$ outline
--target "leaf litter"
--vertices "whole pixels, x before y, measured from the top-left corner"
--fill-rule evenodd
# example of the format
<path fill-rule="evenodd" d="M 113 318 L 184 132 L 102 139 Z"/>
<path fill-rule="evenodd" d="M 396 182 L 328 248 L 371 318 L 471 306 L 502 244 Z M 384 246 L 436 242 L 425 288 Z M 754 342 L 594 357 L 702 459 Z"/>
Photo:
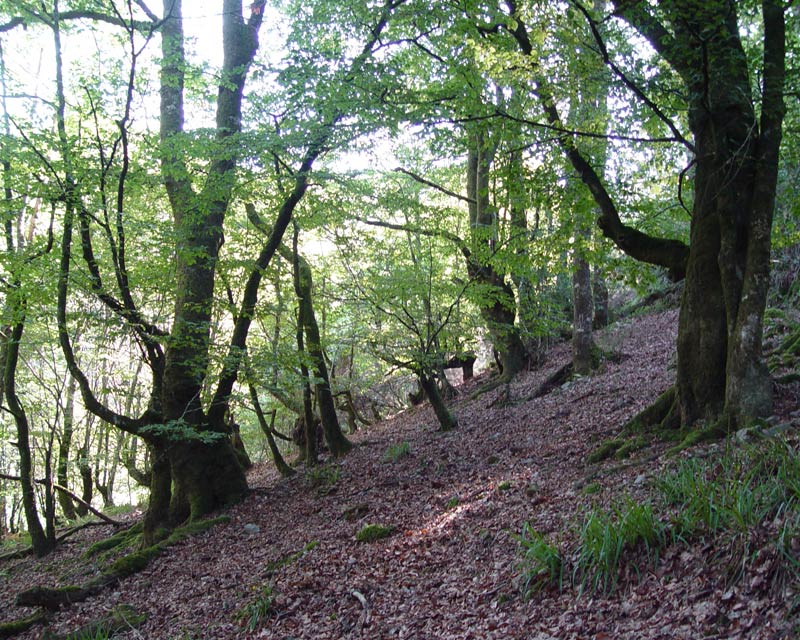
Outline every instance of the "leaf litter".
<path fill-rule="evenodd" d="M 628 465 L 613 460 L 590 466 L 585 459 L 602 441 L 617 435 L 623 424 L 672 384 L 677 311 L 633 318 L 600 336 L 604 347 L 622 355 L 591 377 L 578 378 L 535 400 L 528 400 L 570 357 L 569 344 L 555 345 L 542 369 L 521 375 L 510 386 L 470 399 L 485 377 L 467 383 L 453 403 L 460 427 L 449 433 L 438 433 L 433 412 L 424 404 L 350 436 L 356 447 L 343 460 L 327 462 L 339 468 L 334 487 L 322 496 L 301 474 L 282 479 L 268 463 L 250 471 L 251 495 L 229 511 L 230 521 L 175 545 L 140 572 L 98 596 L 55 613 L 49 624 L 16 636 L 25 640 L 68 633 L 124 602 L 147 616 L 145 624 L 115 636 L 122 640 L 272 638 L 284 640 L 357 638 L 582 640 L 635 639 L 773 639 L 794 637 L 800 618 L 787 592 L 767 588 L 768 573 L 757 570 L 745 581 L 730 586 L 716 559 L 724 552 L 709 542 L 667 547 L 655 566 L 623 577 L 611 595 L 550 589 L 523 600 L 519 590 L 519 556 L 515 538 L 525 522 L 556 541 L 569 541 L 583 512 L 592 505 L 608 505 L 616 497 L 647 498 L 651 480 L 675 462 L 661 455 L 669 446 L 655 443 L 636 453 Z M 14 593 L 30 586 L 68 584 L 97 570 L 79 556 L 91 542 L 111 534 L 111 527 L 95 527 L 73 537 L 48 558 L 4 561 L 0 566 L 0 622 L 20 618 L 33 612 L 13 605 Z M 262 594 L 267 586 L 273 600 L 252 632 L 242 621 L 242 612 Z M 356 533 L 369 523 L 392 528 L 390 536 L 370 542 L 356 542 Z M 777 406 L 788 414 L 797 409 L 800 385 L 784 388 Z M 390 446 L 408 442 L 408 453 L 392 461 L 383 457 Z M 593 493 L 582 491 L 587 475 L 596 471 Z"/>

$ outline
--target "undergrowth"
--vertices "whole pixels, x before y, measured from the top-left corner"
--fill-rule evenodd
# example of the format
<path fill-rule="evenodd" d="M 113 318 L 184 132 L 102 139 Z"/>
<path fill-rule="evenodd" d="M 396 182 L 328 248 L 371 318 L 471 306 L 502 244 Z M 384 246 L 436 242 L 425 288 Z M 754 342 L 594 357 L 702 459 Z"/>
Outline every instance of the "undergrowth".
<path fill-rule="evenodd" d="M 583 591 L 608 593 L 616 589 L 622 576 L 641 573 L 644 567 L 656 565 L 665 547 L 676 544 L 712 543 L 718 551 L 710 561 L 716 563 L 728 587 L 756 570 L 768 574 L 771 588 L 780 588 L 788 583 L 800 586 L 800 457 L 795 447 L 783 441 L 769 440 L 745 447 L 730 447 L 714 460 L 685 459 L 654 482 L 654 494 L 648 501 L 636 502 L 629 498 L 606 509 L 594 506 L 574 529 L 574 542 L 570 548 L 560 548 L 526 522 L 516 538 L 519 546 L 520 562 L 519 584 L 523 597 L 528 598 L 541 589 L 571 587 Z"/>
<path fill-rule="evenodd" d="M 258 594 L 238 612 L 237 617 L 240 620 L 247 631 L 252 633 L 262 627 L 267 619 L 275 614 L 273 589 L 271 585 L 262 585 L 259 589 Z"/>
<path fill-rule="evenodd" d="M 384 462 L 396 462 L 402 458 L 409 456 L 411 452 L 410 449 L 410 445 L 408 441 L 405 441 L 393 444 L 388 447 L 382 458 Z"/>

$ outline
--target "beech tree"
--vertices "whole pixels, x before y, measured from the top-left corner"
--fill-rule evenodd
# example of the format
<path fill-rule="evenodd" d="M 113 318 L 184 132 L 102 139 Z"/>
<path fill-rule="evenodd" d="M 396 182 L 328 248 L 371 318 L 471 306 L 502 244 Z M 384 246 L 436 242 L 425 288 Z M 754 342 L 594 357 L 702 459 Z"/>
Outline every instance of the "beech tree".
<path fill-rule="evenodd" d="M 150 447 L 150 502 L 144 523 L 147 538 L 188 518 L 196 518 L 244 496 L 248 485 L 229 438 L 226 416 L 241 365 L 263 274 L 276 252 L 295 209 L 308 188 L 310 172 L 317 158 L 346 138 L 337 138 L 338 128 L 357 100 L 344 101 L 335 89 L 362 73 L 392 13 L 403 1 L 389 1 L 351 16 L 364 39 L 331 78 L 331 94 L 298 95 L 297 111 L 292 110 L 293 130 L 284 140 L 272 137 L 290 152 L 280 165 L 287 172 L 269 233 L 250 262 L 238 298 L 225 355 L 218 363 L 212 360 L 212 325 L 225 225 L 233 198 L 237 167 L 242 158 L 244 85 L 258 49 L 258 33 L 264 17 L 265 2 L 255 2 L 245 18 L 241 0 L 221 1 L 223 59 L 215 103 L 216 119 L 210 139 L 202 135 L 206 156 L 189 149 L 190 132 L 185 121 L 188 64 L 180 0 L 165 0 L 159 17 L 142 2 L 128 2 L 126 12 L 107 15 L 79 7 L 63 13 L 58 3 L 33 9 L 19 2 L 26 15 L 9 20 L 4 29 L 28 22 L 47 25 L 54 39 L 58 166 L 48 166 L 61 188 L 54 200 L 62 207 L 57 319 L 61 349 L 87 409 L 109 424 L 142 438 Z M 138 66 L 149 42 L 158 38 L 161 43 L 161 58 L 158 157 L 172 224 L 167 236 L 174 252 L 171 318 L 160 317 L 142 301 L 134 285 L 141 262 L 129 262 L 138 244 L 130 237 L 132 210 L 141 202 L 131 179 L 132 165 L 142 147 L 133 144 Z M 117 133 L 108 137 L 101 121 L 96 128 L 95 171 L 81 170 L 67 97 L 63 56 L 65 24 L 74 20 L 107 22 L 122 31 L 128 68 L 120 117 L 114 118 Z M 112 312 L 116 322 L 139 347 L 149 372 L 149 403 L 140 415 L 129 415 L 107 403 L 78 362 L 69 329 L 71 309 L 80 302 L 80 285 Z M 286 72 L 273 80 L 286 88 L 285 100 L 308 80 L 300 76 L 315 70 L 290 53 Z"/>
<path fill-rule="evenodd" d="M 588 19 L 598 51 L 618 81 L 628 89 L 629 100 L 642 101 L 668 131 L 671 138 L 691 152 L 693 173 L 690 245 L 677 240 L 652 237 L 623 222 L 615 197 L 581 148 L 580 137 L 569 133 L 562 120 L 552 83 L 542 75 L 528 25 L 529 8 L 521 2 L 504 2 L 508 20 L 500 29 L 511 35 L 528 61 L 528 73 L 547 125 L 561 133 L 558 143 L 600 207 L 599 227 L 619 248 L 636 259 L 665 267 L 675 279 L 686 278 L 680 316 L 677 384 L 642 418 L 668 425 L 693 425 L 700 420 L 732 430 L 770 412 L 771 384 L 761 353 L 762 321 L 769 281 L 770 240 L 784 108 L 786 6 L 777 0 L 761 1 L 761 19 L 747 15 L 747 26 L 756 26 L 762 35 L 760 60 L 748 56 L 744 48 L 743 3 L 730 0 L 670 2 L 654 6 L 644 1 L 617 0 L 611 16 L 595 15 L 578 2 L 570 3 Z M 614 48 L 597 26 L 607 18 L 620 18 L 645 39 L 665 65 L 660 73 L 677 86 L 686 112 L 689 136 L 642 87 L 632 81 L 614 57 Z M 631 32 L 621 29 L 615 37 L 626 38 Z"/>

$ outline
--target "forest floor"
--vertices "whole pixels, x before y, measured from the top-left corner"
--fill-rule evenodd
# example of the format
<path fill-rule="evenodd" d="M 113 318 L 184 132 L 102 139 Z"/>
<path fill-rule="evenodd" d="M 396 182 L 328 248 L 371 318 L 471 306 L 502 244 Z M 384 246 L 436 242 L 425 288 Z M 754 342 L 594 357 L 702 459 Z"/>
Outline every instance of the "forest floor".
<path fill-rule="evenodd" d="M 262 638 L 288 639 L 386 638 L 567 640 L 741 638 L 798 638 L 797 584 L 779 580 L 757 560 L 770 551 L 749 545 L 745 570 L 730 572 L 742 549 L 721 546 L 708 536 L 666 546 L 655 563 L 635 563 L 636 550 L 628 554 L 616 589 L 607 594 L 564 584 L 523 599 L 520 589 L 521 560 L 518 536 L 526 522 L 568 551 L 588 511 L 629 499 L 641 504 L 654 492 L 655 480 L 685 457 L 711 460 L 726 444 L 704 444 L 676 455 L 667 451 L 674 443 L 653 442 L 627 459 L 588 464 L 587 456 L 669 386 L 673 377 L 677 312 L 673 310 L 624 320 L 600 336 L 605 348 L 621 354 L 620 362 L 607 361 L 596 375 L 575 380 L 536 400 L 528 397 L 571 356 L 567 344 L 553 347 L 542 369 L 520 376 L 510 387 L 469 398 L 485 379 L 463 385 L 453 405 L 459 429 L 441 434 L 427 404 L 353 434 L 353 453 L 316 471 L 283 479 L 267 464 L 250 471 L 251 496 L 228 512 L 231 520 L 173 546 L 138 573 L 96 597 L 54 613 L 47 628 L 38 625 L 18 638 L 44 638 L 48 632 L 62 636 L 124 602 L 147 616 L 144 624 L 114 636 L 126 640 Z M 112 533 L 112 527 L 95 527 L 73 536 L 46 560 L 28 558 L 0 563 L 0 621 L 23 617 L 32 611 L 13 606 L 14 593 L 36 584 L 73 584 L 97 574 L 80 556 L 90 542 Z M 781 422 L 800 427 L 800 383 L 778 387 L 777 410 Z M 367 523 L 393 527 L 390 537 L 372 542 L 356 542 L 356 533 Z"/>

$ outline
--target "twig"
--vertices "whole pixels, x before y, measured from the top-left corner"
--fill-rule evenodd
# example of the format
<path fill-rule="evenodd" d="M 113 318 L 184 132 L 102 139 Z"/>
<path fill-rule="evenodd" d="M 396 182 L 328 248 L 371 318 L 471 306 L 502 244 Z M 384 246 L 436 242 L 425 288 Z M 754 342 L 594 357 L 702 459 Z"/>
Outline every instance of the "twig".
<path fill-rule="evenodd" d="M 369 605 L 365 596 L 357 590 L 353 590 L 351 593 L 361 604 L 364 610 L 356 624 L 357 633 L 360 633 L 363 627 L 369 623 L 370 617 Z"/>
<path fill-rule="evenodd" d="M 53 483 L 52 485 L 54 489 L 68 496 L 73 500 L 86 507 L 91 512 L 106 523 L 116 526 L 123 526 L 125 523 L 112 519 L 93 507 L 87 502 L 82 499 L 68 489 L 60 485 Z M 21 477 L 0 473 L 0 479 L 16 481 L 22 481 Z M 48 480 L 42 479 L 36 479 L 34 482 L 41 485 L 46 485 Z"/>

